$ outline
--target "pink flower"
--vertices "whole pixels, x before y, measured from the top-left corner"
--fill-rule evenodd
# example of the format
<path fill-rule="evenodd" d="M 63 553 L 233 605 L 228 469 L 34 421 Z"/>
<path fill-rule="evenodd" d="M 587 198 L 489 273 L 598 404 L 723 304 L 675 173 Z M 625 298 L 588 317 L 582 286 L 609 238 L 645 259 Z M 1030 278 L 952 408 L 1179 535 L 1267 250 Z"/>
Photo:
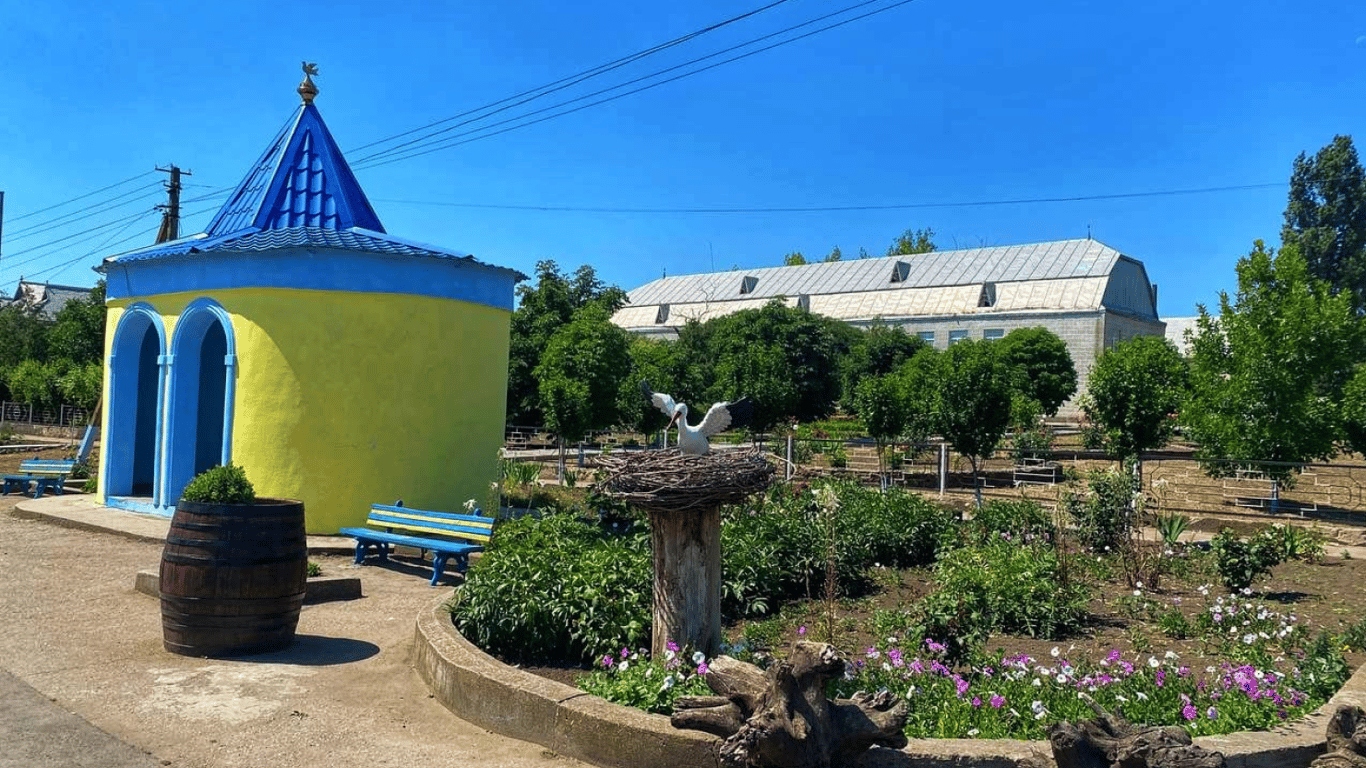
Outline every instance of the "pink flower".
<path fill-rule="evenodd" d="M 709 672 L 709 668 L 705 661 L 697 666 L 697 674 L 701 675 L 705 675 Z"/>
<path fill-rule="evenodd" d="M 998 694 L 994 694 L 990 699 L 990 703 L 992 707 L 998 709 L 1002 707 L 1005 702 L 1005 698 Z"/>

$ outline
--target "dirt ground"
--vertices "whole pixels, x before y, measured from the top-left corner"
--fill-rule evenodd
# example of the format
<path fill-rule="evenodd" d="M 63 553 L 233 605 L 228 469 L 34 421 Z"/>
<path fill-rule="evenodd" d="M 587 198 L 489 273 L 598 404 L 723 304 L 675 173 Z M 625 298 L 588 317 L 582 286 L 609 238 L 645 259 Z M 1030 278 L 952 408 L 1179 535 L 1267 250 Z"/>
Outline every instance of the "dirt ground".
<path fill-rule="evenodd" d="M 17 497 L 0 497 L 0 616 L 0 666 L 59 706 L 157 758 L 162 765 L 190 768 L 314 768 L 370 768 L 383 765 L 536 768 L 583 765 L 532 744 L 499 737 L 460 720 L 431 698 L 411 663 L 414 617 L 446 586 L 433 589 L 413 570 L 353 566 L 345 556 L 318 558 L 326 574 L 362 576 L 364 598 L 304 607 L 295 646 L 275 654 L 220 660 L 187 658 L 163 650 L 158 601 L 133 590 L 135 572 L 158 566 L 161 546 L 105 534 L 72 530 L 8 515 Z"/>

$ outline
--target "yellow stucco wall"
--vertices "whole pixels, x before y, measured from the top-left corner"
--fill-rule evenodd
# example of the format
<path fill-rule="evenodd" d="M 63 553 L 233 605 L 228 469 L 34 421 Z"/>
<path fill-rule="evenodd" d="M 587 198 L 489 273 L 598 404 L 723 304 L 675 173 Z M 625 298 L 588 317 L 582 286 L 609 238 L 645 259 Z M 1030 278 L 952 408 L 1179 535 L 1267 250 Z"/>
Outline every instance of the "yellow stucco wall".
<path fill-rule="evenodd" d="M 259 495 L 303 499 L 310 533 L 332 533 L 342 526 L 362 524 L 371 503 L 401 500 L 413 507 L 458 511 L 466 499 L 485 500 L 498 471 L 497 452 L 503 439 L 510 312 L 472 303 L 410 295 L 246 288 L 214 291 L 209 295 L 231 315 L 238 362 L 232 441 L 232 461 L 244 467 Z M 200 293 L 138 297 L 161 314 L 170 340 L 179 315 Z M 112 341 L 117 323 L 131 300 L 110 301 L 107 338 Z"/>

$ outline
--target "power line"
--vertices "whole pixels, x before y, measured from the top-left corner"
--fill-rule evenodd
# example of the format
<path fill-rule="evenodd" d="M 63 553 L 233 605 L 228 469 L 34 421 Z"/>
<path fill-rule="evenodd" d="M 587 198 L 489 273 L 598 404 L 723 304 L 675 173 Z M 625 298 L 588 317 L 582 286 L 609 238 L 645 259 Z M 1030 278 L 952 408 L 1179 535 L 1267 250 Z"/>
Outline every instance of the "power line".
<path fill-rule="evenodd" d="M 864 1 L 736 45 L 594 92 L 473 129 L 429 144 L 427 148 L 413 150 L 397 156 L 392 156 L 398 147 L 372 154 L 356 162 L 356 170 L 378 167 L 498 135 L 567 115 L 651 89 L 780 47 L 847 24 L 908 4 L 915 0 L 903 0 L 727 59 L 603 99 L 517 125 L 459 141 L 461 137 L 468 136 L 602 94 L 710 59 L 872 4 L 881 0 Z M 475 118 L 460 125 L 464 125 L 483 118 Z M 367 159 L 377 161 L 366 164 Z M 460 126 L 451 126 L 447 131 Z"/>
<path fill-rule="evenodd" d="M 53 205 L 24 214 L 9 219 L 10 222 L 18 221 L 43 212 L 57 208 L 114 188 L 154 173 L 156 171 L 146 171 L 118 182 Z"/>
<path fill-rule="evenodd" d="M 635 62 L 648 56 L 689 41 L 708 33 L 758 14 L 784 3 L 789 0 L 775 0 L 775 1 L 741 14 L 707 26 L 671 40 L 557 80 L 446 118 L 353 148 L 351 151 L 355 152 L 388 142 L 501 105 L 506 105 L 476 119 L 482 119 L 549 94 L 569 87 Z M 376 153 L 383 154 L 460 126 L 453 126 Z M 505 104 L 518 99 L 523 99 L 512 104 Z"/>
<path fill-rule="evenodd" d="M 144 236 L 144 232 L 139 232 L 116 243 L 112 241 L 136 223 L 135 219 L 124 226 L 99 245 L 87 252 L 60 264 L 34 272 L 28 277 L 36 277 L 57 270 L 53 277 L 60 274 L 68 267 L 82 260 L 97 254 L 104 249 L 113 245 L 118 245 Z"/>
<path fill-rule="evenodd" d="M 1176 196 L 1260 189 L 1286 186 L 1287 182 L 1268 183 L 1071 196 L 988 200 L 833 206 L 783 207 L 707 207 L 685 208 L 629 208 L 527 205 L 510 205 L 375 198 L 375 202 L 464 208 L 556 212 L 643 214 L 720 214 L 837 212 L 1002 206 L 1008 205 L 1058 203 L 1153 197 Z"/>
<path fill-rule="evenodd" d="M 142 186 L 72 212 L 60 215 L 52 219 L 30 225 L 7 235 L 7 240 L 11 241 L 40 234 L 47 229 L 54 228 L 69 223 L 71 219 L 87 213 L 93 215 L 107 212 L 151 196 L 147 191 L 160 186 L 160 182 L 155 181 L 147 185 Z M 115 205 L 108 204 L 133 195 L 139 195 L 135 198 Z"/>
<path fill-rule="evenodd" d="M 129 216 L 103 223 L 94 227 L 46 242 L 29 248 L 10 255 L 10 257 L 31 253 L 42 248 L 95 232 L 100 231 L 137 218 L 145 215 L 150 211 L 144 210 Z M 5 264 L 6 268 L 10 268 L 31 262 L 46 257 L 80 244 L 75 243 L 17 262 L 9 261 Z"/>

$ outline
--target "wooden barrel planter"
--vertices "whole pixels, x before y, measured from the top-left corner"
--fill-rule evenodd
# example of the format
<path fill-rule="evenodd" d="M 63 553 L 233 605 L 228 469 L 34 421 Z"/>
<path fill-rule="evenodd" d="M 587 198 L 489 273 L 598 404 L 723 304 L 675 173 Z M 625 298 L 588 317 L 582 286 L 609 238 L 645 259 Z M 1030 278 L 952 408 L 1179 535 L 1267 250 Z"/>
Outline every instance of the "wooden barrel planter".
<path fill-rule="evenodd" d="M 307 553 L 303 503 L 295 500 L 260 498 L 254 504 L 236 505 L 180 501 L 173 516 L 159 569 L 164 647 L 170 652 L 189 656 L 220 656 L 253 654 L 282 649 L 292 643 L 306 589 Z"/>

